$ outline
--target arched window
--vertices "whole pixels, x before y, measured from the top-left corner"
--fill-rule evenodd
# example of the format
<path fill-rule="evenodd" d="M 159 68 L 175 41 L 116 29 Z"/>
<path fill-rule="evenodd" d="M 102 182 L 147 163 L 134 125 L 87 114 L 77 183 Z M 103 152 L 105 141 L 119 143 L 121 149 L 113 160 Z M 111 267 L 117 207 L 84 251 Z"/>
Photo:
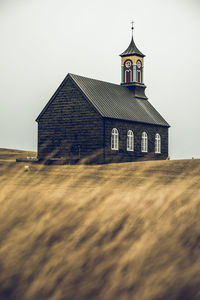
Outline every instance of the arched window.
<path fill-rule="evenodd" d="M 115 128 L 113 128 L 111 134 L 111 150 L 118 150 L 119 148 L 119 134 L 117 129 Z"/>
<path fill-rule="evenodd" d="M 124 82 L 127 83 L 132 82 L 133 80 L 133 72 L 132 61 L 129 59 L 125 61 L 124 66 Z"/>
<path fill-rule="evenodd" d="M 157 133 L 156 132 L 155 139 L 155 153 L 161 153 L 161 138 L 159 134 Z"/>
<path fill-rule="evenodd" d="M 128 130 L 127 135 L 127 151 L 134 151 L 134 135 L 132 130 Z"/>
<path fill-rule="evenodd" d="M 142 82 L 142 62 L 139 60 L 137 60 L 136 67 L 136 81 L 140 83 Z"/>
<path fill-rule="evenodd" d="M 148 137 L 146 132 L 144 132 L 142 133 L 141 146 L 141 151 L 144 152 L 148 152 Z"/>

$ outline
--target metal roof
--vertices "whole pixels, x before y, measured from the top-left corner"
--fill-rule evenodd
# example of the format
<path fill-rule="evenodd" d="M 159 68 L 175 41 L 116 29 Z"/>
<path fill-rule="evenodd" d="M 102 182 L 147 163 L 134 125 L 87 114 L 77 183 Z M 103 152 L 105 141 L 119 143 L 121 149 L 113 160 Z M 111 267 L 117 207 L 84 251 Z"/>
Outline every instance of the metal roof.
<path fill-rule="evenodd" d="M 77 75 L 72 74 L 68 74 L 67 78 L 70 77 L 96 109 L 100 113 L 102 117 L 119 119 L 138 122 L 164 126 L 169 127 L 169 125 L 164 119 L 156 110 L 151 104 L 148 100 L 138 99 L 134 98 L 130 90 L 126 87 L 119 85 L 111 83 L 93 79 L 88 78 Z"/>
<path fill-rule="evenodd" d="M 121 57 L 126 56 L 133 55 L 137 55 L 142 57 L 146 57 L 145 56 L 136 46 L 133 38 L 133 35 L 130 43 L 127 49 L 121 54 L 120 55 Z"/>

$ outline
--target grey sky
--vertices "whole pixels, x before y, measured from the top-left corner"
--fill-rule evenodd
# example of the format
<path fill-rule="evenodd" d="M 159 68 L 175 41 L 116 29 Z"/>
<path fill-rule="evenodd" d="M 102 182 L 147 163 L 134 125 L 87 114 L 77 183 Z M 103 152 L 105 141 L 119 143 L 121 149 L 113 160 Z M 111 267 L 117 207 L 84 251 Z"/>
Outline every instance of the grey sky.
<path fill-rule="evenodd" d="M 131 37 L 130 23 L 133 18 L 135 22 L 134 37 L 137 47 L 145 54 L 145 70 L 144 81 L 147 86 L 146 93 L 150 101 L 170 124 L 170 157 L 175 158 L 181 158 L 200 157 L 200 118 L 199 114 L 200 108 L 199 76 L 200 64 L 200 0 L 145 0 L 141 1 L 131 0 L 124 1 L 112 0 L 88 0 L 80 1 L 58 0 L 0 0 L 0 37 L 1 41 L 0 54 L 0 147 L 33 150 L 37 150 L 37 126 L 35 119 L 68 72 L 120 84 L 120 59 L 119 54 L 128 47 Z"/>

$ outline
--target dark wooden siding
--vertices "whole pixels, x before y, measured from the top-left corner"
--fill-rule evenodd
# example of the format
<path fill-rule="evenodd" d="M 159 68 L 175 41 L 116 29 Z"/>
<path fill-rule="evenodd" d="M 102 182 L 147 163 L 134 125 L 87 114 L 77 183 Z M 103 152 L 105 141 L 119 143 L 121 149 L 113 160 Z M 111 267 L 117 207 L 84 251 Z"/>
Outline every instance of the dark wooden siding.
<path fill-rule="evenodd" d="M 168 128 L 166 127 L 154 125 L 123 121 L 124 120 L 105 119 L 105 162 L 123 162 L 143 160 L 157 160 L 166 159 L 168 156 Z M 119 132 L 119 150 L 111 150 L 111 132 L 112 128 L 117 128 Z M 134 134 L 134 151 L 127 151 L 127 130 L 132 130 Z M 148 153 L 141 152 L 141 137 L 144 130 L 148 136 Z M 161 137 L 161 153 L 156 155 L 155 150 L 155 133 L 159 133 Z"/>
<path fill-rule="evenodd" d="M 103 145 L 103 120 L 93 107 L 85 98 L 70 78 L 69 78 L 58 94 L 38 121 L 38 158 L 43 159 L 49 157 L 64 157 L 70 159 L 81 158 L 85 157 L 94 153 L 99 150 L 100 154 L 99 159 L 102 163 L 103 157 L 102 151 Z"/>

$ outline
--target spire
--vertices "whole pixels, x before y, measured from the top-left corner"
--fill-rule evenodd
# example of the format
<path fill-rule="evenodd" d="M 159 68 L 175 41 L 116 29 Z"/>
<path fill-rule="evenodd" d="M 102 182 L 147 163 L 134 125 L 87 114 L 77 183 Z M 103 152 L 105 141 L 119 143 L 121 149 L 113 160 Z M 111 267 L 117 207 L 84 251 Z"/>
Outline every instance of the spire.
<path fill-rule="evenodd" d="M 145 55 L 136 47 L 133 37 L 133 32 L 134 28 L 133 26 L 134 22 L 133 21 L 131 22 L 132 26 L 131 28 L 132 32 L 132 38 L 130 43 L 127 49 L 121 54 L 119 55 L 122 57 L 124 56 L 137 55 L 141 57 L 145 57 Z"/>

